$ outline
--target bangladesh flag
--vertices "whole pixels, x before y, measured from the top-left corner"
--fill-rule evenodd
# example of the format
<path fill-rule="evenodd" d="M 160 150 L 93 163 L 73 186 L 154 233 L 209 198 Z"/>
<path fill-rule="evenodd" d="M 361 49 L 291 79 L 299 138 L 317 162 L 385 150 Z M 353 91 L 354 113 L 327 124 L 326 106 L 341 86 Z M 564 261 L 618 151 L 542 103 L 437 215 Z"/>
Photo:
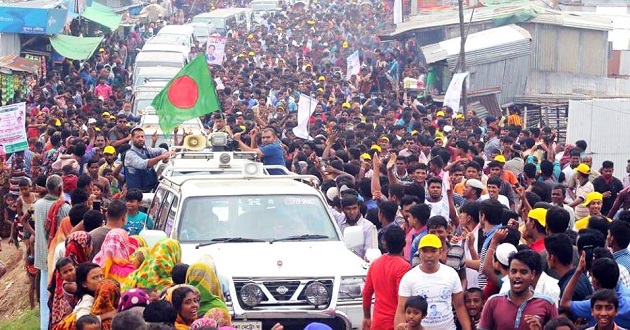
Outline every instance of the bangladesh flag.
<path fill-rule="evenodd" d="M 211 77 L 209 72 L 204 54 L 200 54 L 191 62 L 180 70 L 177 74 L 153 100 L 152 105 L 156 110 L 159 120 L 159 124 L 163 133 L 167 136 L 170 135 L 174 128 L 185 121 L 217 111 L 220 109 L 219 103 L 216 94 L 214 82 Z"/>

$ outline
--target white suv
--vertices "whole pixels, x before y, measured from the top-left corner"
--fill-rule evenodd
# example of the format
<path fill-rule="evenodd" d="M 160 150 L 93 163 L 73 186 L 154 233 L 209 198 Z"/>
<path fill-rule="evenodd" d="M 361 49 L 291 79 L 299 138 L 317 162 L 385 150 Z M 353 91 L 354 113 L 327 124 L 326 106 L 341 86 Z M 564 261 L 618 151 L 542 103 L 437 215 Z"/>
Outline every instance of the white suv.
<path fill-rule="evenodd" d="M 174 176 L 163 178 L 157 189 L 148 214 L 154 220 L 155 230 L 143 230 L 142 235 L 152 242 L 165 235 L 179 241 L 182 247 L 183 262 L 190 264 L 199 260 L 203 255 L 210 255 L 214 261 L 219 277 L 229 288 L 228 306 L 238 329 L 269 329 L 277 322 L 283 323 L 285 329 L 302 329 L 311 322 L 321 322 L 329 325 L 334 329 L 359 329 L 362 319 L 362 302 L 361 293 L 368 267 L 367 263 L 349 250 L 342 240 L 342 235 L 328 208 L 320 191 L 309 184 L 318 183 L 316 177 L 291 174 L 272 176 L 260 173 L 249 175 L 245 173 L 237 175 Z"/>

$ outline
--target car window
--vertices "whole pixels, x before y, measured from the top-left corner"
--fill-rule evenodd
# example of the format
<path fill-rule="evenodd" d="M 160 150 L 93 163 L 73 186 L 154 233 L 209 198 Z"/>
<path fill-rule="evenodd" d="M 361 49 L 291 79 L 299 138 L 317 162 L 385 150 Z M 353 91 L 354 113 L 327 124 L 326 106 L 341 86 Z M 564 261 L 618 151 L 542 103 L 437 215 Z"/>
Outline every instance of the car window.
<path fill-rule="evenodd" d="M 269 240 L 290 236 L 310 234 L 327 236 L 332 239 L 337 239 L 336 230 L 324 204 L 318 196 L 288 195 L 244 195 L 242 196 L 214 196 L 192 197 L 185 199 L 181 207 L 181 212 L 178 235 L 179 241 L 204 241 L 226 237 L 238 237 Z"/>
<path fill-rule="evenodd" d="M 169 209 L 164 230 L 166 234 L 170 237 L 173 227 L 174 227 L 175 217 L 178 207 L 178 202 L 179 200 L 177 196 L 175 196 L 171 205 Z"/>
<path fill-rule="evenodd" d="M 150 207 L 148 211 L 148 216 L 152 219 L 157 219 L 159 218 L 159 214 L 161 210 L 161 206 L 163 199 L 163 198 L 166 191 L 167 190 L 158 188 L 156 192 Z M 164 230 L 156 223 L 155 222 L 154 227 L 155 228 L 160 230 Z"/>
<path fill-rule="evenodd" d="M 161 210 L 156 221 L 158 228 L 165 228 L 162 230 L 166 231 L 166 221 L 168 216 L 171 209 L 171 205 L 174 199 L 174 194 L 171 192 L 167 191 L 162 204 L 160 208 Z M 167 235 L 169 234 L 168 232 Z"/>

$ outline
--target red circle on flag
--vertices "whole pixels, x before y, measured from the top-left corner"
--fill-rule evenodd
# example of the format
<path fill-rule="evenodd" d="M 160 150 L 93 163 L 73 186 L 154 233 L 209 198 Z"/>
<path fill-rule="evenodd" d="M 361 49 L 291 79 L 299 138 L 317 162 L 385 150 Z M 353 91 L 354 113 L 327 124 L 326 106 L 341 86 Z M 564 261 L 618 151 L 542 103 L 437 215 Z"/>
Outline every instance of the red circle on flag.
<path fill-rule="evenodd" d="M 193 107 L 196 103 L 198 99 L 199 93 L 197 85 L 195 81 L 189 76 L 185 75 L 175 79 L 171 84 L 169 88 L 167 93 L 169 101 L 176 107 L 184 109 L 188 109 Z"/>

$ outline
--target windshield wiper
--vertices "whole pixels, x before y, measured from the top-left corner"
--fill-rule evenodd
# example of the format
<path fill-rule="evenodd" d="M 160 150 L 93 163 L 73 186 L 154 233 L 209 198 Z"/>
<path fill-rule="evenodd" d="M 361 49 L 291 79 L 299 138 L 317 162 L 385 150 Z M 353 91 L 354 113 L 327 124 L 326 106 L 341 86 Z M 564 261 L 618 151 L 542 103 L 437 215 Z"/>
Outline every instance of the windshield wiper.
<path fill-rule="evenodd" d="M 270 244 L 273 244 L 274 242 L 285 241 L 306 240 L 315 239 L 325 239 L 329 238 L 329 236 L 323 235 L 319 235 L 303 234 L 305 235 L 300 235 L 290 236 L 282 238 L 280 238 L 269 241 Z"/>
<path fill-rule="evenodd" d="M 237 237 L 223 237 L 221 238 L 217 238 L 213 239 L 208 242 L 200 243 L 195 246 L 195 249 L 199 249 L 201 247 L 207 246 L 219 243 L 226 243 L 239 242 L 237 243 L 246 242 L 265 242 L 265 240 L 249 238 Z"/>

